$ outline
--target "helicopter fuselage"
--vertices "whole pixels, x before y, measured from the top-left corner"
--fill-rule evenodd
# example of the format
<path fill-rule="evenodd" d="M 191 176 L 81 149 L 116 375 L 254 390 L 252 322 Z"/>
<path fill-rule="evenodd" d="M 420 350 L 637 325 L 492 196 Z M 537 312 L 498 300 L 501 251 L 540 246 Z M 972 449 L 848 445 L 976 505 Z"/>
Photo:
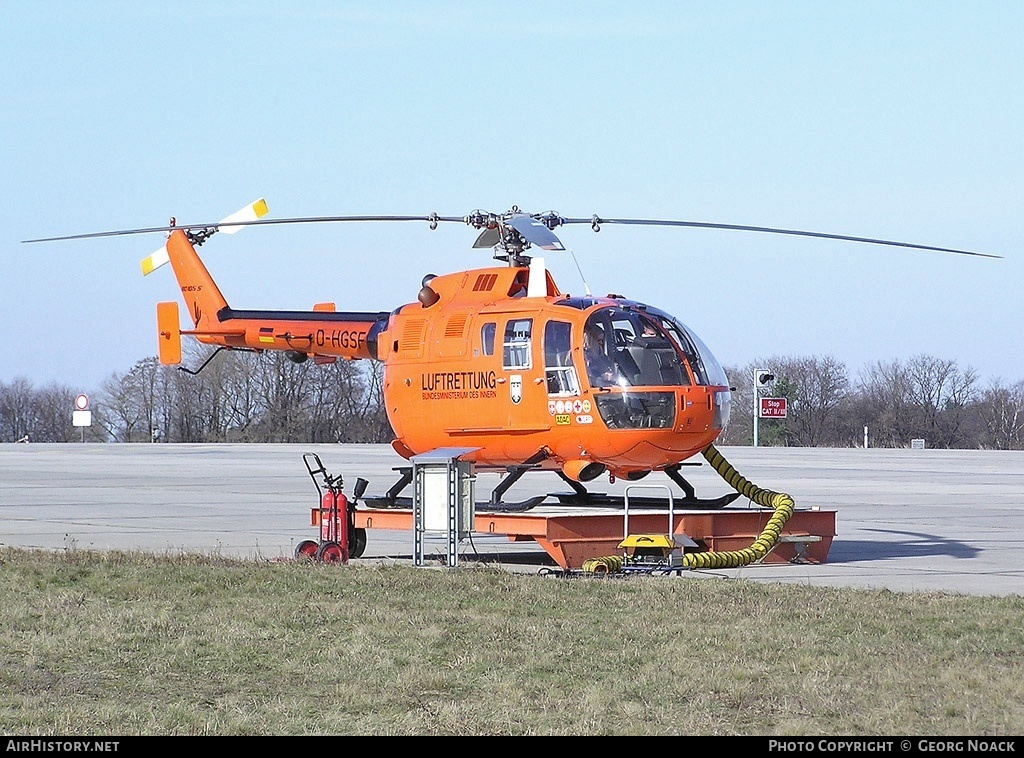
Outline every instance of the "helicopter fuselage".
<path fill-rule="evenodd" d="M 587 481 L 606 471 L 631 480 L 691 457 L 716 439 L 728 418 L 730 393 L 724 373 L 705 346 L 678 321 L 658 309 L 619 297 L 572 297 L 561 293 L 548 272 L 524 267 L 487 268 L 428 278 L 418 302 L 396 309 L 377 341 L 377 358 L 385 363 L 384 394 L 388 415 L 397 437 L 393 445 L 405 458 L 445 446 L 468 449 L 462 458 L 495 469 L 530 460 L 541 469 L 560 469 L 573 480 Z M 543 288 L 535 293 L 527 287 L 531 277 L 543 277 Z"/>

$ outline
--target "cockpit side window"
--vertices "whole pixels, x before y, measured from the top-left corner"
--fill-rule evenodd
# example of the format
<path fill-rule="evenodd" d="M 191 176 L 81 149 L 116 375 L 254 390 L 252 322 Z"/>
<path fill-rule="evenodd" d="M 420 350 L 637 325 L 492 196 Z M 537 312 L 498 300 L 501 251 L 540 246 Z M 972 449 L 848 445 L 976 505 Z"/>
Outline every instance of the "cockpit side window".
<path fill-rule="evenodd" d="M 627 386 L 631 383 L 629 378 L 623 373 L 619 364 L 615 361 L 617 350 L 615 346 L 615 331 L 605 312 L 600 310 L 587 319 L 584 330 L 583 341 L 583 354 L 590 385 L 596 387 Z"/>
<path fill-rule="evenodd" d="M 545 326 L 544 337 L 544 348 L 546 380 L 549 394 L 558 395 L 578 395 L 580 390 L 578 379 L 571 357 L 571 323 L 550 320 Z"/>

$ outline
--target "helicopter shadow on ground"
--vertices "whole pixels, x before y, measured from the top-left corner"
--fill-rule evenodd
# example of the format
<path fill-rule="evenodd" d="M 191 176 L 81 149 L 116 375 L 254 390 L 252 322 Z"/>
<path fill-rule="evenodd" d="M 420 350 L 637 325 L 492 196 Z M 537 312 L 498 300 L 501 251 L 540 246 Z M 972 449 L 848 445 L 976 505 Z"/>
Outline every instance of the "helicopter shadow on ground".
<path fill-rule="evenodd" d="M 902 535 L 903 539 L 893 541 L 851 540 L 834 539 L 829 551 L 827 562 L 831 564 L 861 562 L 869 560 L 904 558 L 923 558 L 931 556 L 943 556 L 960 559 L 976 558 L 982 551 L 964 542 L 926 533 L 876 529 L 868 531 L 886 535 Z"/>

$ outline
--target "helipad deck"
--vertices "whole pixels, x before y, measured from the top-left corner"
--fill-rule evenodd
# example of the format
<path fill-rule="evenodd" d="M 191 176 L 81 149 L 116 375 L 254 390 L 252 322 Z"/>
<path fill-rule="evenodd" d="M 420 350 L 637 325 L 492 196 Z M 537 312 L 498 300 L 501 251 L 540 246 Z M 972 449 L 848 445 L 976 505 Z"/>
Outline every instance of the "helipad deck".
<path fill-rule="evenodd" d="M 588 559 L 621 553 L 618 546 L 624 537 L 625 520 L 622 511 L 548 508 L 524 513 L 476 512 L 473 533 L 506 535 L 511 542 L 534 540 L 563 569 L 579 569 Z M 673 534 L 685 534 L 703 549 L 718 552 L 741 550 L 750 546 L 762 531 L 773 512 L 769 509 L 753 508 L 725 508 L 717 510 L 675 512 Z M 787 521 L 777 545 L 762 559 L 762 563 L 825 563 L 836 531 L 836 512 L 827 510 L 806 509 L 795 511 Z M 409 509 L 357 509 L 354 520 L 357 528 L 413 531 L 413 512 Z M 666 511 L 644 511 L 629 512 L 628 527 L 630 533 L 666 533 L 668 524 Z"/>

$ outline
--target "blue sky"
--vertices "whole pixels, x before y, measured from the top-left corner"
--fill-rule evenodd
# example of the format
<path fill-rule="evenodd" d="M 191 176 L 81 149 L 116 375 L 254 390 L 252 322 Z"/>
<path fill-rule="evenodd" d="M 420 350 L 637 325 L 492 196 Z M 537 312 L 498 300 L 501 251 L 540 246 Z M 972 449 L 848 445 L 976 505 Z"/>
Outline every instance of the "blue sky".
<path fill-rule="evenodd" d="M 138 261 L 162 245 L 159 234 L 27 245 L 21 239 L 218 219 L 262 196 L 274 217 L 357 214 L 462 216 L 476 209 L 554 211 L 563 215 L 674 219 L 812 230 L 973 250 L 1005 256 L 1000 260 L 753 233 L 628 226 L 559 229 L 594 294 L 614 292 L 664 308 L 694 329 L 726 366 L 774 356 L 833 355 L 854 375 L 871 363 L 929 354 L 975 369 L 982 379 L 1023 380 L 1021 206 L 1024 177 L 1024 4 L 1016 2 L 518 2 L 196 2 L 4 2 L 0 41 L 0 181 L 1 381 L 58 382 L 86 392 L 156 351 L 155 303 L 178 295 L 169 267 L 142 278 Z M 491 265 L 489 252 L 470 249 L 477 232 L 460 224 L 349 223 L 252 229 L 212 238 L 200 251 L 229 302 L 237 308 L 306 308 L 328 299 L 344 310 L 385 311 L 415 300 L 423 275 Z M 585 288 L 571 255 L 545 256 L 563 292 Z"/>

